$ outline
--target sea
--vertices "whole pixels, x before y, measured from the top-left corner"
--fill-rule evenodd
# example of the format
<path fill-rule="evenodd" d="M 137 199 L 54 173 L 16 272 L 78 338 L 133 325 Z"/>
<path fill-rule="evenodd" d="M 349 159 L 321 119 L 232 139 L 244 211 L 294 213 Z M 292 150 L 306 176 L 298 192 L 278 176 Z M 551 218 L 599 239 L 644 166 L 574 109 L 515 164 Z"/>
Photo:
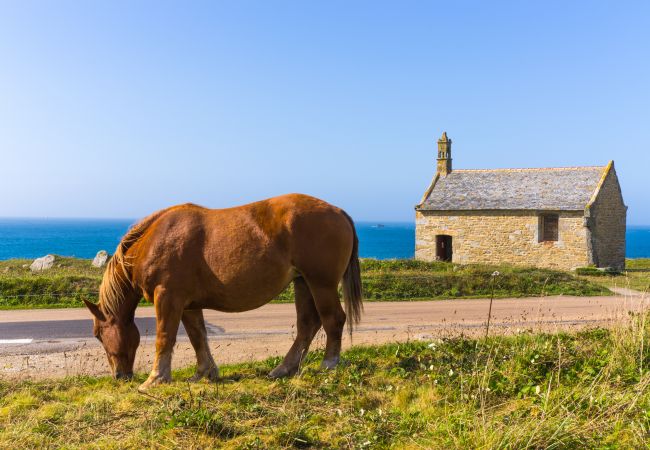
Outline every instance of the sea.
<path fill-rule="evenodd" d="M 99 250 L 107 250 L 110 254 L 114 251 L 121 238 L 134 221 L 126 219 L 36 219 L 0 218 L 0 260 L 15 258 L 26 258 L 30 259 L 50 254 L 83 258 L 93 258 Z M 415 243 L 415 224 L 411 222 L 356 222 L 359 239 L 359 252 L 361 257 L 382 259 L 403 258 L 413 258 Z M 627 230 L 627 258 L 650 257 L 650 226 L 630 226 Z"/>

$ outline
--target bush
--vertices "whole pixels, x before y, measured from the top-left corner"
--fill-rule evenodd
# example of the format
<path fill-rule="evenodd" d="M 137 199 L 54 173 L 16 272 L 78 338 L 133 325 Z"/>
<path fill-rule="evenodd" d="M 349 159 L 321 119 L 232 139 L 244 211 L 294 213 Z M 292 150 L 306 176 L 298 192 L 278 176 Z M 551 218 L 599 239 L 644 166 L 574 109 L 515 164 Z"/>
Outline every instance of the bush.
<path fill-rule="evenodd" d="M 613 268 L 598 268 L 594 266 L 588 266 L 586 267 L 581 267 L 576 269 L 576 274 L 583 276 L 613 276 L 620 275 L 621 272 Z"/>

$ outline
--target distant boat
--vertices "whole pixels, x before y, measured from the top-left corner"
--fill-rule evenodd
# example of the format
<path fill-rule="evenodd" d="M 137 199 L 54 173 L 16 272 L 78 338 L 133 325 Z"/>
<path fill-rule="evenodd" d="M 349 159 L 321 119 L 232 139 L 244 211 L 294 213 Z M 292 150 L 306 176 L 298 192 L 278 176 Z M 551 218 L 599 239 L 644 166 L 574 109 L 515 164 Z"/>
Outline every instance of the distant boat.
<path fill-rule="evenodd" d="M 373 228 L 383 228 L 386 226 L 383 224 L 376 224 L 371 226 Z"/>

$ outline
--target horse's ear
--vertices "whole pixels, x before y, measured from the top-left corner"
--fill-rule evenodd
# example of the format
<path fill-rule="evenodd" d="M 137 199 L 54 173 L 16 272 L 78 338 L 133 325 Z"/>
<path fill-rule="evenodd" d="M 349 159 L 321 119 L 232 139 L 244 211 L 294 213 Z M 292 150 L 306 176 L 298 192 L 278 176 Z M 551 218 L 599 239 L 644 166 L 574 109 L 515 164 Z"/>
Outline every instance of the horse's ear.
<path fill-rule="evenodd" d="M 85 299 L 83 299 L 84 302 L 87 307 L 93 315 L 95 317 L 99 320 L 101 321 L 105 321 L 106 319 L 105 315 L 103 313 L 98 306 L 98 305 L 91 302 Z"/>

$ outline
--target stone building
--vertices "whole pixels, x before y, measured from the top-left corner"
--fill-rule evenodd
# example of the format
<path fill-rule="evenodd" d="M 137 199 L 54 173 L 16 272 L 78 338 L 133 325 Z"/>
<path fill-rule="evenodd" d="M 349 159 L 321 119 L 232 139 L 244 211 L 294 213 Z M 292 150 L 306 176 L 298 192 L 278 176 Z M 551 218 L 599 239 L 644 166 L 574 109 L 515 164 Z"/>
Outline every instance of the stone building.
<path fill-rule="evenodd" d="M 613 161 L 605 166 L 589 167 L 522 169 L 452 170 L 451 141 L 444 132 L 438 143 L 437 172 L 416 209 L 416 260 L 442 260 L 462 264 L 478 263 L 523 265 L 561 269 L 571 269 L 591 265 L 621 269 L 625 267 L 625 237 L 627 208 L 624 203 Z"/>

